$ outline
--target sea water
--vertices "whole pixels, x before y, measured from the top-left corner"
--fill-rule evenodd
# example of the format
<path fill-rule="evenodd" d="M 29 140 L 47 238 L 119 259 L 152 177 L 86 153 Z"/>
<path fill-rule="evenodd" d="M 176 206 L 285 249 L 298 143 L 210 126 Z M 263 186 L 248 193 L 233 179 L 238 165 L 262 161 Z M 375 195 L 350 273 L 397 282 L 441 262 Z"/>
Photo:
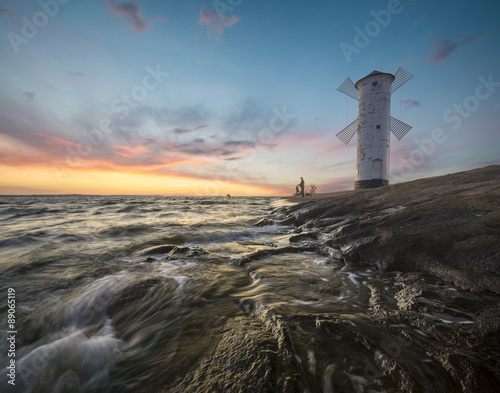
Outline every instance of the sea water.
<path fill-rule="evenodd" d="M 384 330 L 369 318 L 375 306 L 374 291 L 381 295 L 395 292 L 393 281 L 398 274 L 381 274 L 366 264 L 353 269 L 314 251 L 272 252 L 287 246 L 294 229 L 275 222 L 261 222 L 273 209 L 291 203 L 278 198 L 242 197 L 76 196 L 0 196 L 0 284 L 2 332 L 0 347 L 0 392 L 29 392 L 286 391 L 327 392 L 383 391 L 388 387 L 400 386 L 400 378 L 384 374 L 380 360 L 398 362 L 410 378 L 421 384 L 423 391 L 444 391 L 453 384 L 444 369 L 423 349 L 411 343 L 410 336 L 427 338 L 417 327 L 404 324 Z M 473 315 L 448 315 L 445 306 L 439 306 L 439 318 L 451 323 L 472 323 Z M 240 264 L 241 258 L 269 249 L 269 253 Z M 9 307 L 8 297 L 11 292 L 15 307 Z"/>

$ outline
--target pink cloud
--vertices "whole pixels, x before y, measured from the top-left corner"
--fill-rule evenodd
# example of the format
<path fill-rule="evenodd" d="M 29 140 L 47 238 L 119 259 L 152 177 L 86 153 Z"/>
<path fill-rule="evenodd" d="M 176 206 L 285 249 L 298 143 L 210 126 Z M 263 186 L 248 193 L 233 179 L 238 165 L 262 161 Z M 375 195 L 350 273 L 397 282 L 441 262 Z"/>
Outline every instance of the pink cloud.
<path fill-rule="evenodd" d="M 108 0 L 106 3 L 106 6 L 109 11 L 116 16 L 122 16 L 126 17 L 126 22 L 128 26 L 135 30 L 138 35 L 142 34 L 146 30 L 152 27 L 145 19 L 139 7 L 135 3 L 135 1 L 120 3 L 116 3 L 112 0 Z"/>
<path fill-rule="evenodd" d="M 203 7 L 200 10 L 200 17 L 197 22 L 202 26 L 206 25 L 207 31 L 207 37 L 211 38 L 218 42 L 225 28 L 230 27 L 237 23 L 240 19 L 238 16 L 234 15 L 227 17 L 220 15 L 214 10 L 209 10 L 205 11 Z"/>
<path fill-rule="evenodd" d="M 471 36 L 473 35 L 466 35 L 463 40 L 457 41 L 453 41 L 449 38 L 437 39 L 433 42 L 433 46 L 432 50 L 428 53 L 427 57 L 431 63 L 435 64 L 443 61 L 456 51 L 460 47 L 464 44 L 475 41 L 482 37 Z"/>
<path fill-rule="evenodd" d="M 437 63 L 442 61 L 452 54 L 458 48 L 458 44 L 448 39 L 439 39 L 434 41 L 433 45 L 433 49 L 428 55 L 429 60 L 433 63 Z"/>
<path fill-rule="evenodd" d="M 5 8 L 0 8 L 0 16 L 4 15 L 2 14 L 7 14 L 13 17 L 18 18 L 14 13 L 9 10 Z"/>

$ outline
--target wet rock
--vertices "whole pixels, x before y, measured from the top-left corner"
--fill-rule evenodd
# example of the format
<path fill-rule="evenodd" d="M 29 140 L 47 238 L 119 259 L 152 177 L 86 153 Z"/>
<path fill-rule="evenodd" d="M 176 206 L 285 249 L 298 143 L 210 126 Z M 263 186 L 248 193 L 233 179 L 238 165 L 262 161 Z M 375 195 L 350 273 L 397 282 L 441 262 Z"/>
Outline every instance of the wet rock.
<path fill-rule="evenodd" d="M 271 219 L 267 217 L 265 217 L 261 219 L 254 224 L 255 226 L 259 226 L 259 227 L 272 225 L 275 223 L 274 220 Z"/>
<path fill-rule="evenodd" d="M 254 261 L 273 255 L 277 255 L 287 253 L 291 253 L 312 252 L 316 250 L 316 246 L 314 244 L 313 246 L 289 247 L 284 247 L 273 249 L 263 249 L 238 258 L 234 258 L 230 261 L 235 265 L 242 266 Z"/>
<path fill-rule="evenodd" d="M 177 247 L 178 246 L 172 245 L 160 245 L 162 246 L 157 246 L 149 248 L 145 250 L 141 251 L 139 255 L 144 256 L 156 255 L 163 254 L 167 254 Z"/>
<path fill-rule="evenodd" d="M 307 232 L 301 234 L 295 235 L 289 238 L 290 243 L 297 243 L 305 241 L 316 240 L 317 240 L 319 234 L 311 232 Z"/>
<path fill-rule="evenodd" d="M 168 258 L 176 254 L 183 254 L 189 257 L 197 256 L 205 254 L 209 254 L 207 251 L 200 247 L 196 246 L 189 247 L 185 247 L 173 245 L 163 245 L 159 246 L 156 246 L 143 251 L 138 255 L 145 256 L 168 254 Z M 149 257 L 144 262 L 154 262 L 156 259 Z"/>
<path fill-rule="evenodd" d="M 224 328 L 225 332 L 214 351 L 200 361 L 196 367 L 169 391 L 174 392 L 268 392 L 290 392 L 297 391 L 292 377 L 283 378 L 283 374 L 290 374 L 290 370 L 280 370 L 280 363 L 279 348 L 272 333 L 261 323 L 253 318 L 245 317 L 238 317 L 227 322 Z"/>
<path fill-rule="evenodd" d="M 281 214 L 288 212 L 288 217 L 281 221 L 302 229 L 300 237 L 291 237 L 291 242 L 308 238 L 312 240 L 322 238 L 316 233 L 307 235 L 318 230 L 327 236 L 327 240 L 322 242 L 326 246 L 341 249 L 343 260 L 355 262 L 372 262 L 381 271 L 426 272 L 471 291 L 490 291 L 500 294 L 500 207 L 500 166 L 490 166 L 485 168 L 433 178 L 423 179 L 380 188 L 339 193 L 338 197 L 310 200 L 282 210 Z"/>

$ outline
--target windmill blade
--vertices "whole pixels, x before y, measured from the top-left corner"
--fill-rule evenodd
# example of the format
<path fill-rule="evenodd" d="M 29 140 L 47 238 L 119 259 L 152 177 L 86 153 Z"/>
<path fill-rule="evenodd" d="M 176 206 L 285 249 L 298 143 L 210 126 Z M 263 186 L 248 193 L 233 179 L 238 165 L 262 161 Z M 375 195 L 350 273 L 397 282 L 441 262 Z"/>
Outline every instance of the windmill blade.
<path fill-rule="evenodd" d="M 401 140 L 412 128 L 411 126 L 391 116 L 390 119 L 390 131 L 396 136 L 398 140 Z"/>
<path fill-rule="evenodd" d="M 356 100 L 359 100 L 359 96 L 358 91 L 355 86 L 355 85 L 352 80 L 348 77 L 337 89 L 339 92 L 343 93 Z"/>
<path fill-rule="evenodd" d="M 404 84 L 413 77 L 413 75 L 407 71 L 400 67 L 395 74 L 394 73 L 395 78 L 391 85 L 391 93 L 392 93 L 402 86 Z"/>
<path fill-rule="evenodd" d="M 356 119 L 336 135 L 343 143 L 347 145 L 354 135 L 358 129 L 358 127 L 359 119 Z"/>

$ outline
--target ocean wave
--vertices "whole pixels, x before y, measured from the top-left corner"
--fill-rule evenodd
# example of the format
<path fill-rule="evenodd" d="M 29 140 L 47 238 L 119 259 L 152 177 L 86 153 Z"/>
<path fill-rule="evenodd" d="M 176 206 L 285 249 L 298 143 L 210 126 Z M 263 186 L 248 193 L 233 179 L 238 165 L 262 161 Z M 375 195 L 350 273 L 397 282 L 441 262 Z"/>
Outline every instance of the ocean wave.
<path fill-rule="evenodd" d="M 7 247 L 17 247 L 30 245 L 44 241 L 48 237 L 52 235 L 46 231 L 38 231 L 36 232 L 28 233 L 17 236 L 11 237 L 0 241 L 0 248 Z"/>
<path fill-rule="evenodd" d="M 141 211 L 141 209 L 135 206 L 126 206 L 114 211 L 117 213 L 140 213 Z"/>
<path fill-rule="evenodd" d="M 63 213 L 67 211 L 63 209 L 53 209 L 43 207 L 45 208 L 8 208 L 1 211 L 0 212 L 1 215 L 10 215 L 9 219 L 20 218 L 28 216 L 48 214 Z"/>
<path fill-rule="evenodd" d="M 212 200 L 211 200 L 202 200 L 197 203 L 200 205 L 226 205 L 232 202 L 228 201 Z"/>
<path fill-rule="evenodd" d="M 154 232 L 158 230 L 154 227 L 146 224 L 127 224 L 123 225 L 118 225 L 109 227 L 102 230 L 97 233 L 100 238 L 113 237 L 128 236 L 133 235 L 144 234 Z"/>

